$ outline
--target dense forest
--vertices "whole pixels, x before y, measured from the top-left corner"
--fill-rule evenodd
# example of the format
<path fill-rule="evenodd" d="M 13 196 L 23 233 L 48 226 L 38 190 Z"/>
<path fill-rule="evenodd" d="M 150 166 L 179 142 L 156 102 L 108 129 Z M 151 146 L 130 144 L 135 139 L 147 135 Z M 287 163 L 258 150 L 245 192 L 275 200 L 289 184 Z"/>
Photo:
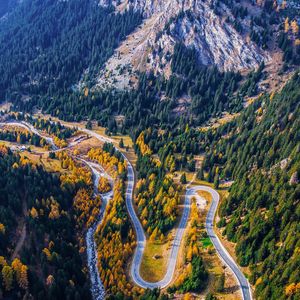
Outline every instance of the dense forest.
<path fill-rule="evenodd" d="M 206 133 L 207 139 L 202 145 L 202 150 L 211 145 L 204 163 L 204 169 L 208 170 L 215 166 L 221 166 L 220 175 L 222 179 L 230 178 L 235 179 L 242 178 L 248 171 L 258 169 L 263 169 L 267 171 L 272 167 L 285 159 L 289 159 L 291 155 L 299 150 L 299 120 L 297 116 L 299 113 L 299 74 L 296 74 L 292 80 L 287 84 L 281 93 L 262 96 L 259 100 L 252 105 L 235 120 L 217 129 L 215 133 L 211 132 Z"/>
<path fill-rule="evenodd" d="M 177 208 L 180 201 L 179 192 L 179 187 L 174 183 L 173 179 L 169 176 L 161 163 L 157 160 L 151 157 L 151 153 L 147 145 L 144 140 L 144 135 L 142 132 L 136 142 L 136 150 L 138 157 L 137 163 L 138 181 L 136 187 L 136 193 L 135 202 L 138 208 L 138 212 L 143 226 L 150 237 L 151 240 L 159 239 L 164 241 L 166 235 L 176 222 L 178 214 Z"/>
<path fill-rule="evenodd" d="M 275 164 L 288 157 L 290 153 L 295 152 L 299 143 L 299 121 L 296 116 L 299 110 L 299 90 L 297 85 L 299 82 L 299 75 L 296 74 L 292 80 L 286 86 L 280 94 L 264 95 L 242 112 L 240 116 L 228 123 L 215 129 L 205 130 L 199 130 L 185 125 L 175 128 L 171 131 L 163 131 L 152 128 L 144 131 L 144 138 L 150 149 L 154 153 L 158 153 L 160 157 L 163 161 L 168 162 L 172 154 L 180 154 L 181 158 L 175 157 L 175 169 L 182 167 L 193 168 L 193 156 L 199 154 L 206 154 L 203 165 L 208 181 L 213 181 L 218 166 L 220 179 L 234 179 L 242 177 L 248 170 L 260 168 L 270 168 Z"/>
<path fill-rule="evenodd" d="M 266 79 L 265 63 L 246 75 L 232 72 L 223 72 L 212 66 L 207 67 L 199 64 L 196 50 L 177 42 L 171 59 L 171 74 L 168 78 L 152 72 L 139 73 L 137 88 L 133 90 L 93 90 L 96 76 L 122 40 L 142 22 L 142 15 L 131 10 L 119 13 L 112 7 L 101 8 L 96 1 L 24 0 L 14 10 L 10 9 L 17 1 L 0 2 L 0 103 L 4 100 L 13 101 L 13 109 L 30 113 L 37 108 L 62 120 L 73 121 L 87 120 L 88 128 L 94 119 L 111 134 L 128 132 L 134 141 L 134 149 L 137 155 L 136 169 L 138 178 L 134 199 L 141 222 L 150 240 L 163 242 L 177 221 L 180 189 L 172 177 L 177 171 L 197 172 L 197 178 L 214 184 L 217 189 L 221 183 L 231 184 L 230 194 L 222 203 L 219 213 L 221 218 L 217 225 L 228 239 L 236 244 L 236 253 L 239 264 L 248 267 L 251 272 L 250 281 L 255 287 L 257 299 L 300 299 L 299 257 L 300 189 L 300 119 L 300 77 L 299 70 L 280 92 L 260 94 L 259 82 Z M 91 172 L 77 163 L 65 152 L 48 155 L 60 162 L 62 174 L 51 174 L 22 156 L 14 155 L 8 148 L 0 146 L 0 192 L 0 298 L 21 299 L 31 294 L 35 299 L 91 299 L 88 274 L 84 261 L 85 245 L 82 233 L 93 224 L 103 203 L 100 197 L 93 198 Z M 125 204 L 126 163 L 120 153 L 110 144 L 105 143 L 102 149 L 91 149 L 87 157 L 101 164 L 114 179 L 114 195 L 107 207 L 104 218 L 95 235 L 99 262 L 98 269 L 109 299 L 168 299 L 157 290 L 143 292 L 129 280 L 127 270 L 136 242 Z M 224 22 L 231 23 L 237 31 L 265 49 L 274 43 L 282 52 L 283 66 L 278 76 L 295 69 L 300 61 L 300 39 L 297 13 L 290 9 L 285 9 L 286 1 L 261 1 L 262 13 L 249 19 L 249 33 L 244 25 L 249 13 L 241 1 L 212 1 L 214 12 L 222 17 L 224 3 L 231 9 L 231 16 L 224 18 Z M 209 275 L 201 255 L 203 232 L 203 225 L 196 221 L 201 218 L 193 202 L 190 227 L 184 253 L 185 269 L 168 292 L 199 292 L 205 289 Z M 66 140 L 77 132 L 57 122 L 27 117 L 26 121 L 54 138 L 56 145 L 62 148 L 67 145 Z M 36 135 L 21 131 L 5 129 L 0 130 L 0 140 L 44 147 L 45 141 Z M 220 118 L 225 111 L 237 115 L 234 119 L 215 128 L 204 127 L 211 118 Z M 112 188 L 108 179 L 101 177 L 98 188 L 100 193 L 106 193 Z M 20 251 L 16 251 L 17 238 L 24 227 L 26 239 Z M 256 100 L 245 109 L 245 101 L 253 96 Z M 181 185 L 188 183 L 185 174 L 181 172 Z M 196 156 L 204 159 L 196 169 Z M 1 18 L 8 11 L 11 16 Z M 189 12 L 180 12 L 179 18 Z M 207 299 L 216 299 L 209 294 Z M 162 48 L 155 55 L 161 55 Z"/>
<path fill-rule="evenodd" d="M 0 211 L 0 267 L 1 271 L 0 290 L 0 298 L 22 299 L 25 294 L 31 295 L 36 299 L 90 299 L 89 280 L 84 268 L 84 260 L 80 251 L 79 234 L 83 227 L 77 226 L 76 216 L 81 214 L 80 207 L 73 207 L 73 199 L 79 188 L 85 188 L 89 196 L 92 191 L 89 187 L 91 183 L 90 174 L 77 167 L 71 167 L 74 177 L 70 174 L 62 177 L 55 174 L 45 172 L 41 166 L 31 164 L 29 160 L 11 153 L 9 149 L 2 146 L 0 152 L 0 172 L 6 176 L 1 176 Z M 21 237 L 16 234 L 23 223 L 25 230 L 25 243 L 19 250 L 14 250 L 17 242 Z M 64 167 L 67 168 L 73 164 L 71 159 L 62 154 L 61 161 L 65 161 Z M 77 175 L 86 173 L 85 178 Z"/>
<path fill-rule="evenodd" d="M 292 179 L 293 173 L 298 179 L 300 166 L 300 158 L 299 154 L 289 162 L 288 166 L 282 169 L 279 166 L 268 174 L 258 171 L 252 172 L 250 178 L 246 176 L 236 181 L 230 192 L 230 196 L 222 206 L 221 213 L 223 217 L 221 225 L 227 223 L 224 232 L 230 240 L 237 243 L 236 250 L 238 261 L 242 266 L 250 266 L 252 273 L 250 280 L 256 287 L 256 294 L 259 299 L 298 299 L 300 294 L 299 283 L 300 279 L 299 272 L 299 242 L 300 238 L 299 231 L 300 209 L 299 201 L 300 193 L 299 182 Z"/>
<path fill-rule="evenodd" d="M 199 66 L 194 50 L 178 44 L 175 48 L 172 64 L 173 75 L 168 79 L 161 76 L 156 76 L 152 73 L 140 73 L 139 78 L 139 83 L 136 90 L 122 91 L 101 90 L 70 92 L 51 97 L 47 96 L 35 97 L 29 102 L 15 101 L 15 108 L 24 111 L 31 111 L 36 105 L 44 111 L 63 120 L 72 121 L 80 121 L 86 119 L 97 120 L 99 125 L 107 127 L 110 132 L 140 131 L 152 125 L 164 128 L 170 128 L 187 122 L 194 125 L 200 125 L 211 117 L 220 115 L 222 111 L 236 112 L 242 110 L 243 96 L 255 96 L 257 92 L 257 81 L 262 78 L 263 64 L 259 69 L 248 76 L 244 84 L 239 85 L 241 74 L 230 72 L 223 73 L 212 67 Z M 118 125 L 114 118 L 118 115 L 124 116 L 125 121 Z M 178 112 L 182 101 L 186 102 L 183 112 Z"/>
<path fill-rule="evenodd" d="M 299 155 L 300 129 L 299 118 L 300 76 L 297 72 L 281 92 L 263 95 L 245 110 L 234 120 L 216 129 L 204 130 L 198 130 L 183 125 L 170 131 L 157 130 L 153 128 L 143 131 L 143 138 L 147 153 L 156 154 L 169 171 L 184 169 L 195 171 L 194 155 L 200 154 L 205 156 L 202 166 L 197 173 L 197 177 L 214 183 L 217 188 L 220 183 L 235 180 L 230 190 L 230 195 L 222 205 L 220 212 L 222 219 L 217 225 L 223 229 L 228 239 L 237 243 L 236 251 L 239 263 L 244 266 L 249 266 L 252 273 L 250 280 L 256 287 L 256 293 L 259 299 L 296 299 L 299 295 L 299 274 L 298 270 L 299 258 L 297 251 L 299 244 L 299 239 L 297 227 L 300 220 L 299 211 L 299 194 L 300 159 Z M 142 170 L 151 172 L 151 169 L 144 167 Z"/>
<path fill-rule="evenodd" d="M 71 1 L 33 0 L 25 0 L 13 11 L 9 18 L 2 21 L 0 31 L 0 71 L 3 75 L 0 84 L 0 100 L 13 98 L 17 101 L 28 99 L 37 94 L 52 96 L 58 93 L 65 93 L 71 89 L 73 85 L 78 83 L 82 75 L 86 70 L 86 76 L 96 75 L 99 69 L 111 55 L 121 40 L 139 24 L 141 20 L 140 14 L 129 11 L 123 14 L 114 14 L 112 8 L 102 8 L 94 1 L 90 0 L 86 1 L 76 0 Z"/>
<path fill-rule="evenodd" d="M 206 166 L 216 164 L 223 167 L 220 176 L 232 178 L 236 181 L 230 190 L 230 195 L 222 205 L 220 212 L 223 217 L 218 226 L 225 226 L 224 234 L 231 240 L 237 242 L 236 250 L 239 262 L 243 266 L 249 266 L 252 271 L 251 282 L 256 285 L 256 295 L 262 299 L 298 299 L 300 290 L 296 287 L 300 280 L 298 269 L 299 263 L 298 247 L 300 238 L 298 228 L 300 219 L 299 208 L 300 192 L 299 188 L 300 160 L 299 151 L 300 131 L 299 117 L 300 77 L 297 73 L 292 80 L 280 93 L 262 98 L 260 102 L 247 110 L 235 123 L 230 125 L 222 132 L 227 135 L 222 137 L 212 149 L 214 153 L 208 156 Z"/>

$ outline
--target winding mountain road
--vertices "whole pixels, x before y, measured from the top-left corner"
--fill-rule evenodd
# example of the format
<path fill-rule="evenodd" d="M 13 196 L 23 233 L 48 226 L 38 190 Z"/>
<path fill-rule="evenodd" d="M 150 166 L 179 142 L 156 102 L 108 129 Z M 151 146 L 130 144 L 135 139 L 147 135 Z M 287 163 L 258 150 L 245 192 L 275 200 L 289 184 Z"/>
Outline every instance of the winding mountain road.
<path fill-rule="evenodd" d="M 146 238 L 144 230 L 136 213 L 133 202 L 133 197 L 135 178 L 134 170 L 132 165 L 125 155 L 122 152 L 122 155 L 127 164 L 127 176 L 126 199 L 126 203 L 127 209 L 136 233 L 137 241 L 137 246 L 133 258 L 130 271 L 133 282 L 143 288 L 163 288 L 168 286 L 172 281 L 176 265 L 179 250 L 184 233 L 188 220 L 190 212 L 190 198 L 186 198 L 184 205 L 183 213 L 171 250 L 166 274 L 161 281 L 154 283 L 147 282 L 140 276 L 140 268 L 146 243 Z M 112 139 L 103 136 L 89 129 L 78 127 L 78 130 L 82 131 L 97 139 L 102 142 L 114 143 Z"/>
<path fill-rule="evenodd" d="M 122 152 L 124 158 L 127 163 L 128 177 L 126 192 L 126 206 L 136 232 L 137 244 L 133 258 L 130 271 L 133 282 L 144 289 L 165 288 L 172 282 L 176 266 L 179 250 L 188 221 L 190 213 L 191 201 L 192 197 L 196 195 L 197 191 L 204 191 L 212 194 L 212 202 L 206 220 L 206 226 L 207 232 L 216 250 L 218 255 L 223 262 L 232 272 L 236 278 L 240 288 L 243 300 L 252 300 L 251 289 L 248 281 L 235 262 L 222 244 L 214 230 L 214 220 L 217 210 L 220 198 L 219 194 L 213 189 L 207 186 L 200 185 L 191 187 L 187 186 L 182 216 L 170 251 L 168 263 L 167 271 L 163 279 L 157 282 L 148 282 L 143 279 L 140 274 L 140 268 L 146 243 L 146 237 L 142 226 L 134 208 L 133 199 L 133 193 L 135 178 L 134 170 L 130 162 Z M 88 260 L 91 276 L 93 297 L 98 300 L 103 299 L 105 293 L 99 275 L 97 264 L 97 256 L 93 237 L 94 233 L 102 218 L 108 199 L 112 196 L 108 194 L 104 198 L 104 203 L 98 221 L 88 231 L 86 239 L 88 247 Z M 78 130 L 82 131 L 94 137 L 102 142 L 114 142 L 110 139 L 102 136 L 94 131 L 79 127 Z M 98 169 L 100 166 L 82 159 L 92 170 L 94 177 L 94 184 L 96 188 L 100 173 Z M 22 125 L 36 134 L 41 135 L 30 123 L 21 122 Z M 56 149 L 52 139 L 50 137 L 48 141 L 52 146 L 55 151 Z M 17 123 L 9 123 L 12 125 L 21 125 Z"/>
<path fill-rule="evenodd" d="M 220 198 L 219 194 L 212 188 L 205 186 L 195 186 L 191 187 L 187 186 L 182 216 L 170 251 L 167 270 L 166 274 L 162 280 L 154 283 L 145 281 L 140 274 L 140 268 L 145 247 L 146 239 L 142 226 L 137 216 L 133 206 L 132 196 L 133 190 L 134 175 L 133 168 L 128 161 L 128 185 L 126 195 L 126 202 L 128 210 L 136 231 L 137 237 L 137 245 L 131 267 L 131 275 L 134 282 L 141 287 L 150 289 L 159 288 L 165 288 L 172 282 L 175 270 L 180 247 L 188 221 L 189 217 L 192 198 L 197 195 L 197 191 L 206 191 L 212 195 L 212 202 L 206 220 L 206 226 L 207 232 L 220 258 L 228 267 L 233 273 L 239 284 L 243 300 L 252 300 L 251 289 L 248 281 L 235 262 L 222 244 L 214 231 L 214 227 L 213 225 Z"/>
<path fill-rule="evenodd" d="M 133 169 L 130 163 L 128 165 L 128 186 L 126 196 L 126 202 L 129 214 L 131 218 L 136 231 L 137 239 L 137 247 L 135 251 L 131 267 L 131 275 L 134 282 L 138 285 L 143 288 L 147 288 L 151 289 L 156 288 L 165 288 L 172 282 L 177 260 L 178 254 L 182 240 L 189 216 L 190 212 L 190 198 L 186 197 L 184 205 L 183 214 L 172 245 L 169 256 L 167 271 L 163 279 L 157 282 L 148 282 L 143 279 L 140 274 L 140 268 L 141 264 L 146 243 L 146 238 L 141 224 L 137 216 L 133 205 L 132 196 L 133 190 L 134 174 Z"/>
<path fill-rule="evenodd" d="M 173 242 L 169 257 L 167 271 L 163 279 L 160 281 L 154 283 L 145 281 L 140 274 L 140 268 L 146 243 L 146 237 L 144 231 L 134 208 L 133 201 L 134 175 L 134 171 L 130 162 L 123 153 L 123 156 L 127 163 L 128 169 L 128 181 L 126 193 L 126 202 L 127 208 L 136 232 L 137 240 L 137 245 L 131 266 L 130 273 L 134 282 L 141 287 L 150 289 L 159 288 L 165 288 L 172 282 L 179 252 L 180 247 L 188 221 L 190 213 L 191 199 L 196 195 L 197 191 L 206 191 L 212 195 L 212 201 L 206 220 L 206 228 L 209 236 L 220 258 L 228 267 L 233 273 L 239 284 L 243 300 L 252 300 L 251 289 L 248 281 L 235 262 L 223 246 L 214 230 L 214 226 L 213 225 L 220 198 L 219 194 L 213 189 L 209 187 L 200 185 L 191 187 L 187 186 L 182 216 Z"/>

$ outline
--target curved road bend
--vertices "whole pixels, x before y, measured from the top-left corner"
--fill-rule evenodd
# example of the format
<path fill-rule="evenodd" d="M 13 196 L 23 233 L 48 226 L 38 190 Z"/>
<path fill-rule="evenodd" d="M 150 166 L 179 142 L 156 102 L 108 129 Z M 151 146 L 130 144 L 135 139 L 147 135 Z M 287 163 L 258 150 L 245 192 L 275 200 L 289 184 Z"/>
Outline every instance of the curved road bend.
<path fill-rule="evenodd" d="M 148 288 L 152 289 L 157 287 L 159 288 L 163 288 L 167 286 L 171 283 L 175 269 L 179 250 L 181 242 L 186 226 L 189 217 L 190 209 L 190 197 L 185 200 L 183 213 L 172 247 L 169 259 L 168 268 L 165 277 L 161 281 L 154 283 L 147 282 L 141 277 L 140 272 L 140 268 L 146 243 L 146 237 L 143 228 L 137 215 L 134 208 L 133 199 L 133 193 L 135 178 L 134 170 L 132 165 L 125 155 L 121 152 L 122 155 L 127 164 L 127 176 L 126 199 L 126 204 L 129 215 L 131 219 L 136 232 L 137 240 L 137 246 L 135 250 L 131 267 L 130 273 L 135 284 L 136 284 L 143 288 Z M 103 142 L 113 143 L 112 139 L 104 137 L 99 134 L 87 129 L 78 127 L 78 129 L 94 137 Z"/>
<path fill-rule="evenodd" d="M 59 150 L 59 149 L 55 144 L 52 138 L 43 135 L 32 125 L 26 122 L 22 121 L 23 122 L 15 121 L 13 122 L 4 122 L 0 123 L 0 126 L 8 125 L 11 126 L 15 126 L 23 128 L 30 131 L 35 134 L 46 140 L 47 143 L 51 145 L 52 149 L 55 151 Z"/>
<path fill-rule="evenodd" d="M 212 202 L 206 218 L 206 226 L 207 232 L 216 250 L 218 255 L 223 262 L 232 272 L 236 278 L 240 288 L 242 295 L 243 300 L 252 300 L 252 296 L 250 286 L 248 281 L 244 275 L 230 255 L 222 244 L 217 235 L 214 231 L 214 219 L 217 212 L 220 197 L 217 191 L 207 186 L 195 186 L 188 189 L 187 192 L 186 197 L 189 195 L 195 195 L 197 191 L 204 191 L 210 193 L 212 197 Z"/>
<path fill-rule="evenodd" d="M 206 223 L 206 228 L 209 236 L 221 260 L 231 269 L 239 284 L 241 291 L 243 300 L 252 300 L 251 289 L 248 281 L 235 262 L 226 250 L 215 233 L 213 225 L 220 197 L 218 193 L 212 188 L 205 186 L 195 186 L 190 188 L 187 186 L 183 213 L 175 238 L 173 242 L 169 259 L 167 271 L 164 277 L 161 281 L 153 283 L 148 282 L 143 279 L 140 274 L 140 267 L 146 243 L 146 238 L 141 224 L 136 214 L 133 203 L 134 173 L 133 167 L 127 157 L 122 153 L 123 156 L 127 163 L 128 169 L 128 182 L 126 190 L 126 203 L 128 211 L 136 232 L 137 238 L 137 245 L 130 270 L 133 281 L 142 288 L 164 288 L 171 283 L 175 270 L 179 249 L 188 220 L 190 212 L 191 199 L 197 191 L 204 191 L 209 192 L 212 196 L 212 203 L 207 216 Z M 99 134 L 85 128 L 77 128 L 81 131 L 85 132 L 103 142 L 113 142 L 111 139 L 104 137 Z M 96 170 L 97 171 L 91 163 L 86 162 L 92 168 L 94 175 Z M 28 125 L 30 129 L 31 125 L 23 122 L 24 126 Z M 33 132 L 39 134 L 35 129 Z"/>
<path fill-rule="evenodd" d="M 146 281 L 141 277 L 140 272 L 140 268 L 142 260 L 146 242 L 146 238 L 141 224 L 136 214 L 133 204 L 132 198 L 133 190 L 134 174 L 132 166 L 129 161 L 125 158 L 128 164 L 128 187 L 126 193 L 126 202 L 129 214 L 131 218 L 135 228 L 137 236 L 137 247 L 135 251 L 131 267 L 131 275 L 134 282 L 138 285 L 142 287 L 151 289 L 156 288 L 164 288 L 170 284 L 173 278 L 174 273 L 176 265 L 178 254 L 182 240 L 189 216 L 190 212 L 190 198 L 188 197 L 185 198 L 183 213 L 174 239 L 169 257 L 167 271 L 163 279 L 157 282 L 152 283 Z"/>
<path fill-rule="evenodd" d="M 190 213 L 191 198 L 200 190 L 209 192 L 212 196 L 212 203 L 207 216 L 206 223 L 207 232 L 221 260 L 231 269 L 239 284 L 241 291 L 243 300 L 252 300 L 252 297 L 249 282 L 224 247 L 215 233 L 213 226 L 214 220 L 217 210 L 220 197 L 218 193 L 212 188 L 205 186 L 196 186 L 189 188 L 187 185 L 183 214 L 174 240 L 172 246 L 168 264 L 167 271 L 164 277 L 161 281 L 153 283 L 148 282 L 143 279 L 140 274 L 140 268 L 146 243 L 146 237 L 142 226 L 135 211 L 133 203 L 133 192 L 135 177 L 133 168 L 130 162 L 122 152 L 122 154 L 127 163 L 128 173 L 128 182 L 126 190 L 126 203 L 128 211 L 136 232 L 137 240 L 137 245 L 132 262 L 130 271 L 133 281 L 142 288 L 164 288 L 170 284 L 173 278 L 180 246 Z M 96 138 L 100 141 L 113 143 L 112 139 L 104 137 L 99 134 L 85 128 L 77 128 L 80 130 Z"/>
<path fill-rule="evenodd" d="M 13 126 L 19 126 L 24 128 L 28 130 L 46 140 L 47 143 L 51 145 L 53 150 L 56 151 L 60 149 L 55 145 L 55 144 L 52 138 L 41 134 L 39 130 L 38 130 L 31 124 L 24 121 L 18 122 L 19 121 L 13 122 L 6 123 Z"/>

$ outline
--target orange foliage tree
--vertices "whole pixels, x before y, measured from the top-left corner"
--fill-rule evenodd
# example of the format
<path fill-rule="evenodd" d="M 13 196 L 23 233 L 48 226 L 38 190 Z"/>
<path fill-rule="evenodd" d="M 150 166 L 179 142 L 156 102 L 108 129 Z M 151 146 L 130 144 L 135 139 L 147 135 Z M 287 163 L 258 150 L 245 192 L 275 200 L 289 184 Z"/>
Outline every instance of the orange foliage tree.
<path fill-rule="evenodd" d="M 76 213 L 76 217 L 75 218 L 79 228 L 83 228 L 84 226 L 89 227 L 94 223 L 98 215 L 99 215 L 102 203 L 101 198 L 98 196 L 94 198 L 91 195 L 86 189 L 80 189 L 75 196 L 73 205 L 75 209 Z"/>
<path fill-rule="evenodd" d="M 111 191 L 111 186 L 109 181 L 107 177 L 101 176 L 99 180 L 98 189 L 99 192 L 103 194 L 108 192 Z"/>

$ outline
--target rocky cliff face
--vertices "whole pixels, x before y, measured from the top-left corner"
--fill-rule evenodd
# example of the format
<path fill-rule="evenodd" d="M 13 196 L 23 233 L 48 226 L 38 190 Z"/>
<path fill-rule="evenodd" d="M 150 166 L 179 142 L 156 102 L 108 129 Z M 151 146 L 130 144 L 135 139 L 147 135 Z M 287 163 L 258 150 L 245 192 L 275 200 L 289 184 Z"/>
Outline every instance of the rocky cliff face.
<path fill-rule="evenodd" d="M 117 53 L 107 64 L 106 69 L 111 75 L 115 74 L 115 66 L 122 70 L 122 77 L 129 75 L 125 70 L 129 67 L 130 74 L 136 70 L 154 70 L 155 73 L 164 73 L 167 77 L 170 73 L 170 61 L 176 42 L 183 42 L 187 47 L 194 47 L 198 53 L 199 63 L 205 65 L 216 65 L 220 70 L 224 71 L 232 70 L 237 71 L 256 68 L 263 60 L 268 60 L 267 54 L 248 39 L 237 32 L 230 23 L 226 22 L 224 16 L 230 17 L 230 10 L 223 4 L 219 5 L 223 15 L 217 15 L 213 8 L 213 0 L 104 0 L 100 0 L 100 6 L 114 5 L 119 10 L 131 8 L 137 11 L 141 11 L 145 19 L 144 24 L 118 49 Z M 103 84 L 103 81 L 100 75 L 99 84 Z M 113 81 L 118 82 L 121 78 L 114 78 Z M 124 86 L 128 85 L 121 80 Z"/>

